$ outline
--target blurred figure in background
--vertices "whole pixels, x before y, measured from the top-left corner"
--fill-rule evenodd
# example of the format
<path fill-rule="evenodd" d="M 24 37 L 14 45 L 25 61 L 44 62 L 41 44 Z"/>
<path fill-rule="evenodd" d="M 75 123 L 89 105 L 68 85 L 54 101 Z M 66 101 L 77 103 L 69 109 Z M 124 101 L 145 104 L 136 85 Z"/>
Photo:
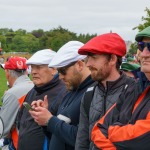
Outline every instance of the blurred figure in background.
<path fill-rule="evenodd" d="M 135 78 L 134 74 L 131 72 L 134 71 L 140 68 L 140 65 L 139 64 L 135 64 L 126 62 L 124 63 L 122 63 L 120 69 L 121 70 L 123 70 L 127 76 Z"/>

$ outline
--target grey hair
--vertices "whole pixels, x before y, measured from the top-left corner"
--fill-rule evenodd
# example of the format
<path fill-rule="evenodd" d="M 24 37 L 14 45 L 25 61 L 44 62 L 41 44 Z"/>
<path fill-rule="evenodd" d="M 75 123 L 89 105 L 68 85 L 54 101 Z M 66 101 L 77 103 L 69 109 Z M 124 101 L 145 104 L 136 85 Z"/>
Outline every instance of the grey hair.
<path fill-rule="evenodd" d="M 11 75 L 11 77 L 17 78 L 21 76 L 26 74 L 26 71 L 18 72 L 14 70 L 8 70 L 10 75 Z"/>

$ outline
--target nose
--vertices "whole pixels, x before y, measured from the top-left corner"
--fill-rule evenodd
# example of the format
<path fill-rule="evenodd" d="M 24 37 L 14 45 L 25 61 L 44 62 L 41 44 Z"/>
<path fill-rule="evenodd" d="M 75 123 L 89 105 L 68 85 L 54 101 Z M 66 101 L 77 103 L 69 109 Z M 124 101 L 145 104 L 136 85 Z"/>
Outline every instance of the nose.
<path fill-rule="evenodd" d="M 150 57 L 150 52 L 146 46 L 141 53 L 140 56 L 143 57 Z"/>

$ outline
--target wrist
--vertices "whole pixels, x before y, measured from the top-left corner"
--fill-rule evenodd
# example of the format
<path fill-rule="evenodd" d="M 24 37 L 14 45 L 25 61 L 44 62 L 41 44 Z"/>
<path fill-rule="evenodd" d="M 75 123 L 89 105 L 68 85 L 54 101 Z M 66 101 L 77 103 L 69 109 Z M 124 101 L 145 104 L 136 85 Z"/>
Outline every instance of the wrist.
<path fill-rule="evenodd" d="M 45 127 L 46 125 L 47 127 L 50 120 L 52 117 L 53 116 L 49 117 L 45 123 Z"/>

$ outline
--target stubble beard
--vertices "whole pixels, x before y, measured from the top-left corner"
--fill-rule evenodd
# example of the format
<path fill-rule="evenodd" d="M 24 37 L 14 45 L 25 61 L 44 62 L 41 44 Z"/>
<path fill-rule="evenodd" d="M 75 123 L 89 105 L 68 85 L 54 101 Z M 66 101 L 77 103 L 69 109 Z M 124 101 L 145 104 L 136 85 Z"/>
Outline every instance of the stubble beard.
<path fill-rule="evenodd" d="M 110 71 L 109 70 L 105 68 L 103 69 L 99 69 L 99 70 L 95 68 L 90 69 L 91 71 L 91 76 L 94 81 L 102 82 L 106 80 L 109 76 L 110 75 Z M 92 72 L 93 71 L 95 72 Z"/>
<path fill-rule="evenodd" d="M 72 78 L 71 77 L 70 81 L 68 81 L 67 85 L 66 85 L 68 90 L 71 90 L 69 91 L 73 90 L 77 90 L 80 84 L 81 84 L 82 78 L 82 74 L 81 73 L 76 71 L 77 70 L 74 70 Z"/>

